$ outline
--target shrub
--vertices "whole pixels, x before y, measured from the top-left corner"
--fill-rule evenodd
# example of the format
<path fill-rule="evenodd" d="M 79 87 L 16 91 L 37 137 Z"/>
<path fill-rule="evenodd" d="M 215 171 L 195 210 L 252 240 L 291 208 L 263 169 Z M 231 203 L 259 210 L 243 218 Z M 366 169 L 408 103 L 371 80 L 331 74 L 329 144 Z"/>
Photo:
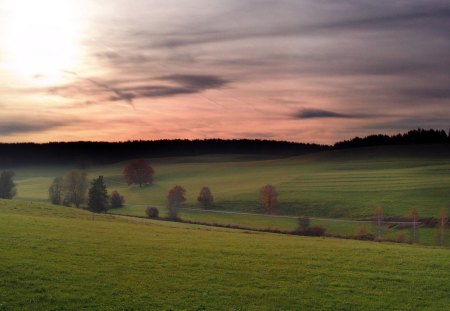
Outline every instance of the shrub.
<path fill-rule="evenodd" d="M 320 226 L 314 226 L 312 227 L 308 227 L 304 229 L 299 229 L 293 232 L 293 233 L 298 235 L 313 236 L 321 236 L 325 235 L 326 230 L 324 227 Z"/>
<path fill-rule="evenodd" d="M 395 239 L 396 242 L 400 243 L 404 243 L 406 239 L 405 233 L 398 233 Z"/>
<path fill-rule="evenodd" d="M 367 231 L 366 227 L 364 226 L 360 226 L 359 228 L 358 226 L 357 232 L 357 236 L 366 236 L 368 232 Z"/>
<path fill-rule="evenodd" d="M 146 214 L 148 218 L 159 218 L 159 212 L 158 208 L 154 207 L 147 207 L 145 211 Z"/>

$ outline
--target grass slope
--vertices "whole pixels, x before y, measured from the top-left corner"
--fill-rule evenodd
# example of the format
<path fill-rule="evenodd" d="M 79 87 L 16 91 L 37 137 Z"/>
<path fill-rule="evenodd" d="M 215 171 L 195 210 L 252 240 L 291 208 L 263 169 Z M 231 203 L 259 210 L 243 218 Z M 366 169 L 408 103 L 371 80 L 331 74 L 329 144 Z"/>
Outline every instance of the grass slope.
<path fill-rule="evenodd" d="M 275 184 L 279 192 L 279 208 L 281 214 L 318 216 L 340 218 L 356 218 L 372 216 L 375 207 L 382 206 L 387 216 L 407 216 L 413 207 L 417 208 L 420 216 L 437 216 L 440 208 L 447 207 L 450 203 L 450 148 L 440 145 L 428 146 L 397 146 L 364 148 L 323 152 L 296 157 L 280 159 L 271 159 L 249 156 L 206 156 L 179 158 L 150 159 L 156 173 L 154 185 L 142 188 L 135 186 L 128 187 L 123 181 L 122 170 L 125 164 L 121 163 L 109 166 L 93 167 L 88 170 L 91 179 L 103 174 L 110 190 L 116 189 L 125 195 L 128 204 L 142 212 L 140 205 L 165 206 L 167 191 L 176 184 L 184 186 L 187 190 L 189 206 L 196 206 L 196 198 L 201 187 L 207 185 L 211 188 L 216 202 L 216 209 L 257 212 L 261 210 L 258 201 L 258 190 L 267 183 Z M 33 200 L 46 200 L 48 187 L 53 177 L 64 174 L 71 167 L 25 167 L 16 169 L 19 188 L 19 198 Z"/>
<path fill-rule="evenodd" d="M 35 203 L 0 201 L 0 310 L 71 310 L 88 309 L 111 310 L 173 309 L 182 310 L 315 310 L 444 310 L 450 303 L 450 254 L 448 249 L 321 238 L 311 238 L 210 228 L 173 223 L 122 218 L 118 216 L 96 215 L 80 210 Z"/>

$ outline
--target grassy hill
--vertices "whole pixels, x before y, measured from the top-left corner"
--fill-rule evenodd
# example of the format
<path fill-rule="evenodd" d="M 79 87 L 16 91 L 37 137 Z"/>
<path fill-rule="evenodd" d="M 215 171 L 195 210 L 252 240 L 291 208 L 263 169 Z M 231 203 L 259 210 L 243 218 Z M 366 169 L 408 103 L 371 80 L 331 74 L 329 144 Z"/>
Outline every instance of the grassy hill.
<path fill-rule="evenodd" d="M 313 238 L 231 230 L 158 221 L 141 220 L 109 215 L 95 215 L 82 210 L 18 201 L 0 201 L 0 310 L 71 310 L 88 309 L 109 310 L 175 309 L 200 310 L 315 310 L 445 310 L 450 303 L 450 254 L 448 249 L 323 238 Z"/>
<path fill-rule="evenodd" d="M 165 206 L 167 191 L 175 185 L 182 185 L 187 189 L 188 205 L 196 207 L 196 198 L 201 187 L 206 185 L 211 188 L 216 202 L 215 209 L 235 211 L 261 212 L 258 202 L 258 191 L 263 185 L 270 183 L 276 186 L 279 193 L 279 213 L 287 215 L 303 215 L 338 218 L 355 218 L 370 217 L 376 207 L 381 206 L 387 216 L 407 216 L 412 208 L 416 208 L 421 216 L 436 216 L 441 208 L 450 206 L 450 148 L 444 145 L 422 145 L 420 146 L 402 146 L 374 147 L 329 151 L 288 158 L 273 158 L 239 155 L 219 155 L 188 157 L 149 159 L 156 172 L 154 185 L 142 188 L 134 186 L 129 187 L 123 182 L 122 171 L 125 163 L 118 163 L 114 165 L 92 167 L 87 170 L 91 178 L 104 174 L 109 190 L 118 189 L 126 198 L 129 212 L 136 212 L 143 214 L 144 205 Z M 23 167 L 15 169 L 19 188 L 19 198 L 31 200 L 46 200 L 48 187 L 53 177 L 64 174 L 70 167 L 42 166 L 44 167 Z"/>

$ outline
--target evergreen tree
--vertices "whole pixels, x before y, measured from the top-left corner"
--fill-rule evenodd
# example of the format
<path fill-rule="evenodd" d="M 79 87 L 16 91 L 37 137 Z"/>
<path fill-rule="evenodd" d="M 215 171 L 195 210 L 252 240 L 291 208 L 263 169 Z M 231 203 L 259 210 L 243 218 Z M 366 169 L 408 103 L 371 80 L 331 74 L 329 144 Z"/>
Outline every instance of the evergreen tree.
<path fill-rule="evenodd" d="M 91 184 L 91 188 L 89 189 L 88 198 L 88 209 L 94 212 L 105 212 L 108 208 L 109 197 L 108 197 L 106 185 L 105 185 L 103 180 L 103 176 L 99 176 L 99 177 L 93 180 Z"/>

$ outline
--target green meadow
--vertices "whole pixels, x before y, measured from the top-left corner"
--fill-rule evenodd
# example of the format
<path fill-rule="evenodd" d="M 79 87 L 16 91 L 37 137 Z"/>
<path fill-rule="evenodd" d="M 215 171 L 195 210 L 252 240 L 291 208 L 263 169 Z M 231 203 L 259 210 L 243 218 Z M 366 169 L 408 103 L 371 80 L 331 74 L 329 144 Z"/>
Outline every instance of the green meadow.
<path fill-rule="evenodd" d="M 198 208 L 196 198 L 202 186 L 210 186 L 216 202 L 213 209 L 231 211 L 262 212 L 258 199 L 258 191 L 264 185 L 269 183 L 275 185 L 279 193 L 278 213 L 284 215 L 356 219 L 371 217 L 376 207 L 382 207 L 386 216 L 408 216 L 412 208 L 416 208 L 421 216 L 437 216 L 440 209 L 450 206 L 450 148 L 438 145 L 425 146 L 407 146 L 377 147 L 329 151 L 288 158 L 275 158 L 235 155 L 216 155 L 189 157 L 149 159 L 155 171 L 155 181 L 153 185 L 140 188 L 136 186 L 128 186 L 123 182 L 122 171 L 125 163 L 102 166 L 94 166 L 87 169 L 90 179 L 104 174 L 109 190 L 117 190 L 125 196 L 129 211 L 136 208 L 143 212 L 141 205 L 165 207 L 168 190 L 176 185 L 181 185 L 187 189 L 187 206 Z M 19 194 L 18 198 L 28 200 L 46 200 L 48 188 L 53 177 L 63 174 L 72 167 L 21 167 L 16 169 Z"/>
<path fill-rule="evenodd" d="M 407 217 L 412 208 L 417 208 L 420 217 L 437 217 L 440 209 L 450 205 L 450 148 L 440 145 L 425 146 L 404 146 L 376 147 L 328 151 L 295 157 L 275 158 L 247 155 L 213 155 L 148 159 L 155 170 L 155 184 L 142 187 L 126 185 L 121 172 L 126 163 L 87 167 L 89 178 L 104 175 L 109 191 L 117 190 L 126 197 L 125 208 L 110 210 L 110 213 L 143 217 L 146 206 L 157 206 L 165 216 L 166 197 L 168 190 L 176 185 L 181 185 L 187 189 L 187 207 L 199 209 L 196 199 L 201 186 L 209 186 L 213 192 L 215 203 L 211 210 L 241 213 L 263 213 L 258 201 L 258 190 L 267 183 L 275 185 L 279 193 L 278 216 L 289 216 L 293 218 L 219 213 L 207 211 L 182 210 L 180 216 L 185 220 L 224 225 L 237 225 L 250 228 L 292 230 L 297 226 L 296 216 L 303 215 L 313 217 L 312 224 L 324 226 L 328 233 L 353 235 L 363 227 L 368 233 L 372 231 L 371 223 L 360 223 L 353 220 L 370 219 L 376 207 L 382 207 L 386 216 Z M 19 200 L 46 201 L 48 188 L 53 178 L 75 168 L 71 166 L 28 166 L 15 168 Z M 432 228 L 420 228 L 420 243 L 431 244 L 436 243 L 436 230 Z M 394 239 L 401 233 L 409 241 L 410 231 L 386 227 L 385 236 Z M 450 234 L 445 243 L 450 246 Z"/>
<path fill-rule="evenodd" d="M 78 310 L 83 309 L 114 310 L 380 310 L 445 310 L 450 303 L 450 254 L 449 249 L 402 244 L 380 243 L 337 239 L 293 236 L 191 225 L 118 216 L 93 214 L 80 209 L 52 206 L 45 203 L 20 201 L 0 201 L 0 310 Z"/>

